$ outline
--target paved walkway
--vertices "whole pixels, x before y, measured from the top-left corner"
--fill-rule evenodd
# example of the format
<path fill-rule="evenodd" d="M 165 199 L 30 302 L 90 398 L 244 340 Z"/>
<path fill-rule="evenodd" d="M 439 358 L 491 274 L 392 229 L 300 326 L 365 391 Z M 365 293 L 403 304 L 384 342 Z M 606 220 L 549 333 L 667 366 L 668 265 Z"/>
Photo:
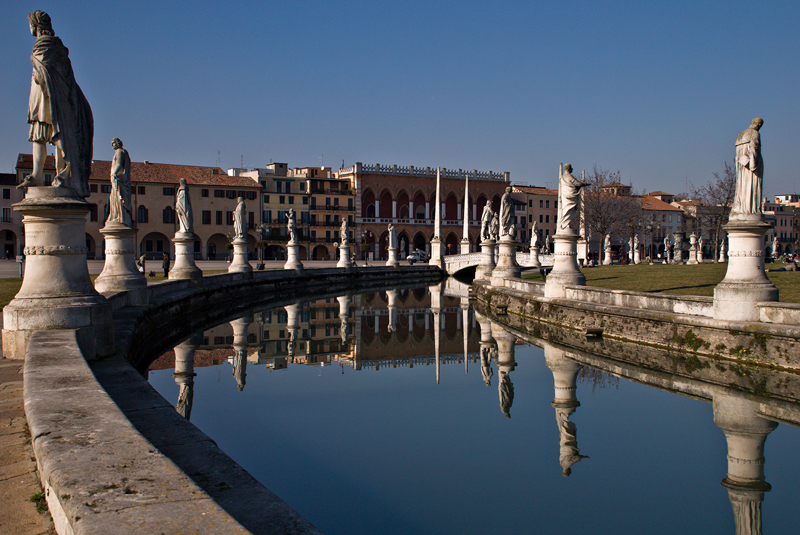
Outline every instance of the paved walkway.
<path fill-rule="evenodd" d="M 29 535 L 54 534 L 53 525 L 48 513 L 41 514 L 37 513 L 35 504 L 29 501 L 34 493 L 41 492 L 41 487 L 36 474 L 36 469 L 23 407 L 23 361 L 0 358 L 0 534 Z"/>

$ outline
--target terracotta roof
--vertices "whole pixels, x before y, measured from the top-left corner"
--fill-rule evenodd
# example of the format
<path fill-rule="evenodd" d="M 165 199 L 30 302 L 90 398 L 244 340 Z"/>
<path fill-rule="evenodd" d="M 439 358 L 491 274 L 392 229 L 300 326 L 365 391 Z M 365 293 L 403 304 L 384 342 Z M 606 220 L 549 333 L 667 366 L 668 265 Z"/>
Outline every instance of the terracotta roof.
<path fill-rule="evenodd" d="M 616 182 L 612 182 L 604 185 L 605 186 L 601 186 L 601 188 L 620 187 L 631 188 L 632 186 Z"/>
<path fill-rule="evenodd" d="M 558 195 L 558 191 L 551 189 L 542 187 L 532 186 L 527 186 L 513 185 L 513 191 L 517 191 L 529 194 L 546 195 Z"/>
<path fill-rule="evenodd" d="M 228 176 L 225 171 L 218 167 L 210 167 L 157 163 L 131 162 L 131 178 L 133 182 L 177 184 L 181 178 L 186 178 L 188 185 L 215 185 L 235 187 L 261 188 L 260 183 L 250 178 Z M 111 162 L 102 160 L 94 160 L 92 164 L 92 172 L 89 179 L 94 180 L 109 181 Z M 32 168 L 32 156 L 28 154 L 18 154 L 17 168 Z M 54 157 L 48 155 L 45 165 L 45 170 L 54 170 Z"/>
<path fill-rule="evenodd" d="M 673 196 L 673 194 L 668 193 L 661 191 L 654 191 L 656 192 L 651 192 L 646 194 L 646 195 L 651 196 Z"/>
<path fill-rule="evenodd" d="M 683 211 L 677 207 L 649 195 L 644 195 L 640 197 L 642 204 L 642 209 L 652 211 Z"/>

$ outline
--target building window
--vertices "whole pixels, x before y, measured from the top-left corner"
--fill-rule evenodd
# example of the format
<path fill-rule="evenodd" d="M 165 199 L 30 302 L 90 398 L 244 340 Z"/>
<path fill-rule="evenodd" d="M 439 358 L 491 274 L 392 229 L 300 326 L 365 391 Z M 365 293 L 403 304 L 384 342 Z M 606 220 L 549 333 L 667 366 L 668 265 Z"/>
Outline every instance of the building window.
<path fill-rule="evenodd" d="M 545 217 L 545 223 L 549 223 L 550 221 L 550 217 L 551 216 L 547 215 Z"/>
<path fill-rule="evenodd" d="M 236 191 L 234 190 L 227 190 L 227 198 L 230 199 L 235 199 L 236 197 Z"/>
<path fill-rule="evenodd" d="M 529 221 L 529 222 L 533 222 L 533 216 L 534 215 L 530 214 L 528 215 Z"/>
<path fill-rule="evenodd" d="M 3 193 L 3 199 L 10 199 L 10 190 L 4 188 Z M 90 187 L 90 191 L 91 193 L 95 193 L 99 190 L 97 184 L 91 184 Z M 9 196 L 7 196 L 6 197 L 7 191 Z"/>
<path fill-rule="evenodd" d="M 98 221 L 98 214 L 97 205 L 93 205 L 93 206 L 90 211 L 90 221 L 94 222 Z"/>
<path fill-rule="evenodd" d="M 294 198 L 293 196 L 289 196 L 288 199 L 288 203 L 290 204 L 294 204 Z"/>
<path fill-rule="evenodd" d="M 548 200 L 545 201 L 545 206 L 546 208 L 550 208 L 550 201 Z"/>
<path fill-rule="evenodd" d="M 173 224 L 174 222 L 174 212 L 172 208 L 168 206 L 164 209 L 163 214 L 163 223 L 166 224 Z"/>
<path fill-rule="evenodd" d="M 140 195 L 144 195 L 146 190 L 145 187 L 146 186 L 138 186 L 138 194 Z"/>
<path fill-rule="evenodd" d="M 209 189 L 204 189 L 206 188 L 202 189 L 201 190 L 201 197 L 209 197 Z"/>
<path fill-rule="evenodd" d="M 222 211 L 216 211 L 215 218 L 216 224 L 218 225 L 222 225 L 223 221 Z"/>
<path fill-rule="evenodd" d="M 545 222 L 543 220 L 543 216 L 541 213 L 539 217 L 539 222 L 541 223 Z"/>
<path fill-rule="evenodd" d="M 246 191 L 246 198 L 249 200 L 255 200 L 256 198 L 256 192 L 252 191 L 248 191 L 247 193 Z"/>
<path fill-rule="evenodd" d="M 141 223 L 147 223 L 148 221 L 148 211 L 146 207 L 142 205 L 140 205 L 138 209 L 138 222 Z M 151 249 L 149 250 L 152 250 L 152 246 Z"/>
<path fill-rule="evenodd" d="M 558 202 L 556 199 L 554 202 L 554 209 L 557 209 L 558 207 Z"/>
<path fill-rule="evenodd" d="M 265 195 L 264 198 L 264 203 L 268 203 L 267 204 L 270 202 L 270 198 L 269 195 Z"/>
<path fill-rule="evenodd" d="M 302 203 L 303 205 L 307 205 L 308 203 L 308 199 L 307 197 L 303 197 L 302 199 Z"/>
<path fill-rule="evenodd" d="M 331 204 L 331 199 L 330 197 L 326 197 L 325 199 L 325 203 L 326 207 L 330 206 Z"/>
<path fill-rule="evenodd" d="M 279 204 L 285 204 L 285 196 L 279 196 Z"/>
<path fill-rule="evenodd" d="M 207 225 L 211 224 L 211 212 L 208 210 L 203 210 L 202 213 L 202 224 Z"/>
<path fill-rule="evenodd" d="M 164 187 L 163 190 L 163 195 L 168 196 L 174 196 L 174 188 L 172 187 Z"/>
<path fill-rule="evenodd" d="M 277 192 L 280 193 L 282 192 L 282 182 L 278 181 L 276 181 L 276 184 Z"/>
<path fill-rule="evenodd" d="M 111 192 L 111 185 L 106 185 L 104 184 L 100 186 L 100 192 L 103 193 L 110 194 Z"/>
<path fill-rule="evenodd" d="M 545 207 L 543 205 L 544 201 L 540 199 L 539 203 L 539 207 L 541 208 Z"/>
<path fill-rule="evenodd" d="M 219 189 L 215 189 L 214 192 L 214 197 L 217 198 L 224 198 L 225 194 L 224 190 Z"/>
<path fill-rule="evenodd" d="M 153 252 L 153 240 L 145 240 L 145 252 Z"/>
<path fill-rule="evenodd" d="M 304 192 L 305 190 L 306 192 L 306 184 L 305 182 L 301 182 L 300 185 L 300 191 Z"/>
<path fill-rule="evenodd" d="M 234 220 L 232 211 L 226 211 L 226 224 L 229 225 L 233 225 Z"/>
<path fill-rule="evenodd" d="M 350 198 L 348 200 L 348 210 L 353 210 L 354 208 L 353 200 L 354 199 Z"/>
<path fill-rule="evenodd" d="M 6 207 L 2 208 L 2 222 L 5 223 L 11 223 L 13 222 L 12 217 L 12 209 L 10 208 L 4 208 Z M 8 233 L 7 236 L 7 241 L 8 241 L 14 240 L 13 235 L 10 240 L 8 238 Z M 11 231 L 6 231 L 9 232 Z"/>

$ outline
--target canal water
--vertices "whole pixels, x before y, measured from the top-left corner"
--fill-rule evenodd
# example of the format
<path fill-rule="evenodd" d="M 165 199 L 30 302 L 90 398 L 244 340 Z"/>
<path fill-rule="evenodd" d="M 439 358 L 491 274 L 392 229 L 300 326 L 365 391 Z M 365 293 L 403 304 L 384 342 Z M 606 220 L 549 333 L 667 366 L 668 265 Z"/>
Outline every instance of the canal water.
<path fill-rule="evenodd" d="M 794 533 L 800 494 L 799 431 L 788 423 L 753 426 L 752 403 L 717 390 L 721 412 L 743 420 L 723 423 L 730 437 L 715 423 L 713 405 L 677 384 L 673 390 L 651 387 L 646 370 L 634 382 L 583 364 L 568 351 L 545 342 L 528 344 L 475 312 L 463 293 L 428 287 L 326 298 L 273 309 L 255 310 L 234 321 L 206 328 L 154 360 L 148 373 L 151 384 L 245 469 L 327 534 L 598 534 L 728 534 L 749 533 Z M 729 475 L 728 440 L 738 441 L 733 462 L 756 479 L 745 485 L 721 481 Z M 763 457 L 757 445 L 764 435 Z"/>

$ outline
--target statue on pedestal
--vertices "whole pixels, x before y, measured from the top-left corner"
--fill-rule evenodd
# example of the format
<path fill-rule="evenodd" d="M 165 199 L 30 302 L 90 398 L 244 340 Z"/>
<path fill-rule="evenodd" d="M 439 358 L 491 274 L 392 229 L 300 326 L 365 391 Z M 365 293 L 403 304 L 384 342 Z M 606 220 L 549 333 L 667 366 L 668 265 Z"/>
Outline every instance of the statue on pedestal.
<path fill-rule="evenodd" d="M 538 228 L 537 223 L 535 220 L 532 227 L 531 228 L 531 233 L 530 248 L 533 248 L 538 246 Z"/>
<path fill-rule="evenodd" d="M 390 222 L 388 225 L 388 248 L 396 249 L 398 245 L 398 241 L 396 229 Z"/>
<path fill-rule="evenodd" d="M 234 239 L 245 238 L 247 233 L 246 228 L 246 207 L 242 197 L 237 197 L 237 205 L 233 213 L 234 219 Z"/>
<path fill-rule="evenodd" d="M 499 224 L 498 215 L 494 212 L 490 225 L 490 239 L 497 241 L 499 240 L 500 225 Z"/>
<path fill-rule="evenodd" d="M 289 235 L 289 244 L 298 244 L 298 238 L 296 230 L 296 226 L 295 213 L 293 209 L 294 208 L 290 208 L 287 214 L 287 228 Z"/>
<path fill-rule="evenodd" d="M 108 222 L 116 222 L 131 227 L 132 223 L 131 194 L 131 179 L 130 175 L 131 161 L 128 152 L 123 148 L 123 144 L 121 140 L 117 138 L 113 138 L 111 144 L 115 151 L 112 161 L 110 179 L 112 187 L 109 199 L 109 215 Z"/>
<path fill-rule="evenodd" d="M 755 118 L 749 127 L 738 135 L 735 143 L 736 147 L 736 157 L 735 162 L 737 174 L 736 191 L 730 215 L 730 220 L 745 219 L 761 219 L 762 214 L 761 201 L 763 182 L 763 161 L 761 155 L 761 148 L 759 131 L 763 124 L 763 119 Z"/>
<path fill-rule="evenodd" d="M 571 173 L 573 169 L 570 164 L 565 164 L 559 180 L 559 205 L 558 232 L 573 230 L 573 224 L 579 215 L 578 208 L 582 188 L 588 186 L 590 183 L 578 181 Z"/>
<path fill-rule="evenodd" d="M 49 14 L 38 10 L 28 15 L 30 31 L 36 38 L 31 57 L 33 71 L 27 121 L 30 125 L 29 140 L 33 145 L 33 170 L 17 188 L 24 189 L 30 186 L 43 186 L 43 173 L 47 152 L 46 143 L 54 144 L 57 175 L 53 179 L 53 186 L 69 188 L 74 191 L 76 196 L 84 198 L 90 195 L 88 181 L 91 170 L 93 146 L 93 117 L 89 104 L 75 80 L 67 49 L 53 31 Z"/>
<path fill-rule="evenodd" d="M 340 243 L 341 243 L 340 247 L 346 247 L 349 245 L 348 230 L 348 223 L 347 219 L 343 219 L 341 224 L 340 233 Z"/>
<path fill-rule="evenodd" d="M 488 201 L 484 206 L 481 218 L 481 229 L 480 236 L 482 241 L 487 241 L 492 239 L 492 233 L 491 229 L 493 214 L 491 207 Z"/>
<path fill-rule="evenodd" d="M 513 200 L 511 197 L 512 188 L 507 186 L 501 200 L 500 213 L 500 236 L 509 236 L 510 238 L 514 238 L 516 234 L 515 223 L 515 209 Z"/>
<path fill-rule="evenodd" d="M 181 178 L 179 182 L 176 198 L 176 210 L 179 222 L 179 232 L 189 234 L 193 234 L 193 220 L 192 211 L 187 182 L 185 178 Z"/>

